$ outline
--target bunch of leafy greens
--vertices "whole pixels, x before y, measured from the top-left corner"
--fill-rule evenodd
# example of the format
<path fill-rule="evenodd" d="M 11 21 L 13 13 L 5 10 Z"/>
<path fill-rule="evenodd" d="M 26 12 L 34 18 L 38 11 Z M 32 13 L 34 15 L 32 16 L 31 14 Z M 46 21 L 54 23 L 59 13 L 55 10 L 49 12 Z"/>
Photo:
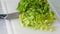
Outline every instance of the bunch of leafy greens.
<path fill-rule="evenodd" d="M 21 13 L 19 16 L 19 18 L 23 26 L 31 27 L 37 30 L 38 29 L 44 30 L 48 30 L 52 31 L 51 25 L 54 21 L 55 20 L 54 13 L 51 9 L 50 11 L 50 6 L 47 0 L 20 0 L 18 4 L 17 11 L 18 9 L 19 13 Z"/>

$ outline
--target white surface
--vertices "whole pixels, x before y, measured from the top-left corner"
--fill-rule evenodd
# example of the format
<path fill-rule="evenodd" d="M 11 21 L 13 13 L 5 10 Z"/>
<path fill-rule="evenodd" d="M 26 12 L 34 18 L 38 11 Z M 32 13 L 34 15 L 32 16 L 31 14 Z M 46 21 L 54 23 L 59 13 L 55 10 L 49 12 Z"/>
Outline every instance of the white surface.
<path fill-rule="evenodd" d="M 2 0 L 0 0 L 0 14 L 6 14 L 4 3 L 3 4 Z"/>
<path fill-rule="evenodd" d="M 5 20 L 6 24 L 7 29 L 6 27 L 8 34 L 13 34 L 12 26 L 10 22 L 10 20 Z"/>
<path fill-rule="evenodd" d="M 16 10 L 18 2 L 18 0 L 7 0 L 4 2 L 6 2 L 8 14 L 14 13 L 15 12 L 19 12 L 17 11 Z"/>
<path fill-rule="evenodd" d="M 8 34 L 6 27 L 6 24 L 5 19 L 0 19 L 0 34 Z"/>
<path fill-rule="evenodd" d="M 49 0 L 52 5 L 53 3 L 53 5 L 55 9 L 59 15 L 60 17 L 60 0 Z"/>
<path fill-rule="evenodd" d="M 3 14 L 1 2 L 1 0 L 0 1 L 0 14 Z"/>
<path fill-rule="evenodd" d="M 16 11 L 16 10 L 18 2 L 18 0 L 1 0 L 2 10 L 3 8 L 4 14 L 10 14 L 18 11 Z"/>

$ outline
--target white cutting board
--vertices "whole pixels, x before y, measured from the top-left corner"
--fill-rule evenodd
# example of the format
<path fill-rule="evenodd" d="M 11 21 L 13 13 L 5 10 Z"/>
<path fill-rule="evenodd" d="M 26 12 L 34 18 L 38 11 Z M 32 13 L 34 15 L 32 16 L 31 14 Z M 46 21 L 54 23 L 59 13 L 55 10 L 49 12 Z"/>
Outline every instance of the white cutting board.
<path fill-rule="evenodd" d="M 54 32 L 49 32 L 49 31 L 41 31 L 41 30 L 37 30 L 37 31 L 35 31 L 32 29 L 31 28 L 22 27 L 21 24 L 20 24 L 18 19 L 10 19 L 10 20 L 6 20 L 9 21 L 7 22 L 8 23 L 10 24 L 10 27 L 11 29 L 10 30 L 8 28 L 9 34 L 10 34 L 11 31 L 11 34 L 60 34 L 60 23 L 57 21 L 53 24 L 57 26 L 56 29 L 54 30 Z M 7 11 L 8 11 L 8 14 L 11 14 L 11 13 L 17 12 L 16 9 L 19 0 L 6 0 Z M 59 7 L 60 7 L 60 5 L 58 4 L 60 0 L 53 0 L 54 1 L 50 0 L 50 1 L 53 5 L 54 6 L 58 14 L 59 13 L 60 14 L 60 12 L 59 11 L 57 11 L 56 7 L 58 7 L 60 9 Z M 57 3 L 57 6 L 56 3 Z M 60 17 L 59 17 L 60 20 Z M 58 5 L 59 5 L 59 6 Z M 59 16 L 59 15 L 58 15 Z M 12 18 L 12 17 L 11 18 Z M 8 25 L 8 24 L 7 25 Z"/>
<path fill-rule="evenodd" d="M 4 10 L 6 14 L 16 13 L 17 11 L 16 10 L 18 2 L 18 0 L 1 0 L 2 5 L 3 9 Z"/>

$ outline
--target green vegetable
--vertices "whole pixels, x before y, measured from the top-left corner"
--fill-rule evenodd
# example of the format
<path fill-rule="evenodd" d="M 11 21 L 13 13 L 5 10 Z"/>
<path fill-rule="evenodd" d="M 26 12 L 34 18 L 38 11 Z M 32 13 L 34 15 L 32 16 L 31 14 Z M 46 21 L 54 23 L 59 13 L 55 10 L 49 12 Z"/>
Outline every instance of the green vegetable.
<path fill-rule="evenodd" d="M 18 9 L 19 13 L 21 13 L 19 16 L 19 20 L 20 20 L 23 26 L 31 27 L 35 29 L 35 30 L 39 29 L 44 30 L 50 30 L 48 29 L 50 28 L 52 23 L 54 22 L 55 18 L 53 10 L 50 10 L 50 6 L 47 0 L 20 0 L 18 3 L 17 11 Z M 53 30 L 51 29 L 50 29 L 51 32 Z"/>

